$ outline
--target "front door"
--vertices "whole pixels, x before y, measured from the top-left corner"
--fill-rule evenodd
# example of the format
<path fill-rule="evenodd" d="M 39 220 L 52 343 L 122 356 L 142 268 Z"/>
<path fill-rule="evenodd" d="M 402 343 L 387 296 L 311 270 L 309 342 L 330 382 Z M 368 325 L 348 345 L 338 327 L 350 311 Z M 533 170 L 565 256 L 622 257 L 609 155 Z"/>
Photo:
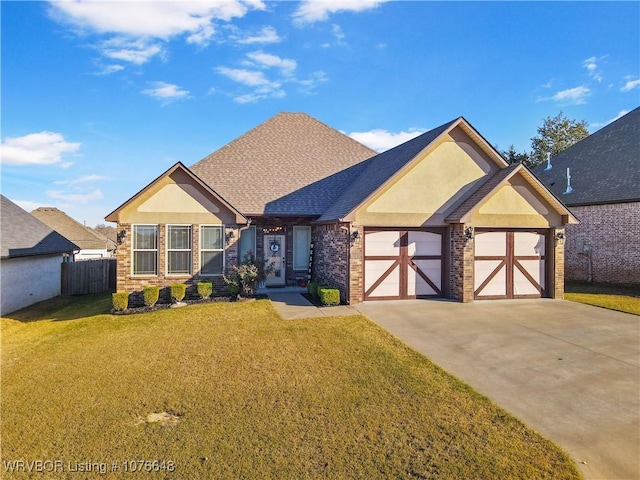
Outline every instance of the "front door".
<path fill-rule="evenodd" d="M 264 253 L 268 268 L 271 265 L 270 272 L 266 277 L 265 286 L 284 286 L 286 277 L 285 274 L 286 261 L 285 248 L 285 235 L 264 235 Z"/>

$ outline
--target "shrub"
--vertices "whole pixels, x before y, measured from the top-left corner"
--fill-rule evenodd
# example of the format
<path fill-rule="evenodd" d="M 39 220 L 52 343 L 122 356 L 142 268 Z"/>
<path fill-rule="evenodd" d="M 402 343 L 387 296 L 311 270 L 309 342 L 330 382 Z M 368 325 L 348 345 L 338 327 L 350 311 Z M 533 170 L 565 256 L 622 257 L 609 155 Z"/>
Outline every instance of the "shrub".
<path fill-rule="evenodd" d="M 268 263 L 268 260 L 261 261 L 257 261 L 250 250 L 248 253 L 244 255 L 243 260 L 239 265 L 232 265 L 231 269 L 224 274 L 223 278 L 227 285 L 229 292 L 233 294 L 241 293 L 244 295 L 254 295 L 257 284 L 265 280 L 267 276 L 274 270 L 274 263 Z M 232 285 L 232 290 L 228 287 Z"/>
<path fill-rule="evenodd" d="M 128 309 L 129 292 L 118 292 L 112 294 L 112 304 L 113 310 L 118 311 L 122 311 Z"/>
<path fill-rule="evenodd" d="M 197 285 L 197 291 L 201 298 L 203 299 L 207 299 L 212 295 L 213 291 L 213 283 L 211 282 L 198 282 Z"/>
<path fill-rule="evenodd" d="M 311 295 L 316 296 L 317 282 L 311 282 L 311 281 L 307 283 L 307 292 Z"/>
<path fill-rule="evenodd" d="M 177 302 L 180 302 L 185 297 L 186 293 L 186 284 L 171 284 L 170 287 L 171 298 Z"/>
<path fill-rule="evenodd" d="M 340 302 L 340 293 L 338 289 L 324 287 L 318 289 L 318 292 L 320 300 L 323 305 L 338 305 Z"/>
<path fill-rule="evenodd" d="M 159 298 L 160 287 L 156 286 L 148 286 L 143 288 L 143 298 L 145 306 L 150 307 L 156 304 Z"/>
<path fill-rule="evenodd" d="M 319 283 L 317 285 L 316 283 L 315 292 L 312 294 L 317 298 L 319 298 L 320 294 L 320 290 L 322 289 L 331 288 L 327 286 Z"/>

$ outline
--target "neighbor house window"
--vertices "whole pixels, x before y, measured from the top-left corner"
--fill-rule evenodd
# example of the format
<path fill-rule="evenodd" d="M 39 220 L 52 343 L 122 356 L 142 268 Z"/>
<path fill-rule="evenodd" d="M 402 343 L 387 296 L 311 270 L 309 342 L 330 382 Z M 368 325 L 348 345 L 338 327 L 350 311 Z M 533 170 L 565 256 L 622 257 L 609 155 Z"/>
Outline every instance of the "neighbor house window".
<path fill-rule="evenodd" d="M 293 270 L 307 270 L 309 265 L 309 258 L 311 238 L 311 227 L 305 226 L 293 226 Z"/>
<path fill-rule="evenodd" d="M 133 275 L 157 275 L 158 255 L 158 225 L 133 225 Z"/>
<path fill-rule="evenodd" d="M 191 225 L 167 225 L 167 273 L 171 275 L 187 275 L 191 274 L 192 257 L 191 244 Z"/>
<path fill-rule="evenodd" d="M 201 275 L 220 275 L 223 273 L 224 259 L 224 226 L 201 226 L 200 230 L 200 234 Z"/>
<path fill-rule="evenodd" d="M 248 255 L 250 251 L 254 257 L 256 253 L 256 228 L 253 226 L 246 229 L 241 230 L 240 237 L 240 243 L 239 260 L 242 261 L 246 255 Z"/>

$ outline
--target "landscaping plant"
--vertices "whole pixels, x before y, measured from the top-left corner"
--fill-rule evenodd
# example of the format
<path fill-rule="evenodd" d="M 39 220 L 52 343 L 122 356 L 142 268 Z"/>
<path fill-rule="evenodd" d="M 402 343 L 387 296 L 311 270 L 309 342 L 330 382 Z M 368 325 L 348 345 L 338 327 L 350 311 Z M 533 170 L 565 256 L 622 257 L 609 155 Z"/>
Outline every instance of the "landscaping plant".
<path fill-rule="evenodd" d="M 154 306 L 157 302 L 159 298 L 159 294 L 160 288 L 157 286 L 148 286 L 143 288 L 143 298 L 145 306 L 149 307 Z"/>
<path fill-rule="evenodd" d="M 186 294 L 186 285 L 184 284 L 174 284 L 170 285 L 170 287 L 171 299 L 177 302 L 181 302 L 184 298 Z"/>
<path fill-rule="evenodd" d="M 211 282 L 198 282 L 196 287 L 198 293 L 201 298 L 206 300 L 207 299 L 212 295 L 213 291 L 213 283 Z"/>

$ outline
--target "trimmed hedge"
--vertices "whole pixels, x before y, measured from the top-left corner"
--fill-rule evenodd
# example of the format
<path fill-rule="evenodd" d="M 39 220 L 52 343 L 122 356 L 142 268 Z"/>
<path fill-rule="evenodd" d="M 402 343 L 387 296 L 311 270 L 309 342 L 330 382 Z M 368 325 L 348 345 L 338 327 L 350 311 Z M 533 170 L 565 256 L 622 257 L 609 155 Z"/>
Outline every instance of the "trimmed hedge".
<path fill-rule="evenodd" d="M 213 291 L 213 283 L 211 282 L 198 282 L 197 285 L 197 291 L 199 295 L 202 299 L 207 299 L 212 295 Z"/>
<path fill-rule="evenodd" d="M 186 294 L 186 284 L 171 284 L 170 287 L 171 298 L 177 302 L 179 302 L 184 299 L 184 298 Z"/>
<path fill-rule="evenodd" d="M 129 293 L 127 292 L 117 292 L 112 294 L 112 304 L 113 310 L 118 311 L 122 311 L 128 309 Z"/>
<path fill-rule="evenodd" d="M 317 286 L 318 286 L 317 282 L 313 282 L 311 281 L 307 283 L 307 292 L 311 295 L 316 296 L 317 294 Z"/>
<path fill-rule="evenodd" d="M 318 295 L 322 304 L 325 305 L 338 305 L 340 302 L 340 291 L 337 289 L 326 287 L 318 288 Z"/>
<path fill-rule="evenodd" d="M 156 304 L 159 298 L 160 287 L 156 286 L 148 286 L 143 288 L 143 298 L 145 306 L 150 307 Z"/>

